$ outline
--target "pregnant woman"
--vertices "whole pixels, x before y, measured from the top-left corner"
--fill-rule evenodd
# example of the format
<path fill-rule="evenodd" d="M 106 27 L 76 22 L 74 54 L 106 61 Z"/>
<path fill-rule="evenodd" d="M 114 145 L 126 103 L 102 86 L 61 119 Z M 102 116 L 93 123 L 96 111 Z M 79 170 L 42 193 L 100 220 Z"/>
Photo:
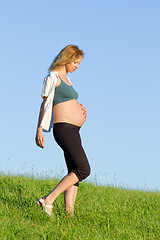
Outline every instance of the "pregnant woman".
<path fill-rule="evenodd" d="M 87 113 L 83 105 L 77 101 L 78 93 L 74 89 L 69 78 L 67 76 L 68 72 L 72 73 L 77 69 L 84 56 L 84 52 L 74 45 L 69 45 L 62 49 L 61 51 L 54 60 L 49 69 L 49 75 L 44 80 L 42 92 L 43 101 L 41 105 L 37 130 L 36 137 L 36 143 L 39 147 L 44 148 L 44 138 L 43 131 L 49 131 L 53 126 L 53 133 L 56 143 L 62 148 L 68 171 L 68 173 L 49 194 L 39 199 L 37 202 L 45 211 L 48 215 L 52 215 L 52 205 L 57 197 L 64 191 L 64 199 L 66 212 L 74 214 L 74 204 L 76 199 L 79 183 L 81 181 L 88 177 L 90 173 L 90 167 L 85 153 L 82 147 L 79 131 L 86 119 Z"/>

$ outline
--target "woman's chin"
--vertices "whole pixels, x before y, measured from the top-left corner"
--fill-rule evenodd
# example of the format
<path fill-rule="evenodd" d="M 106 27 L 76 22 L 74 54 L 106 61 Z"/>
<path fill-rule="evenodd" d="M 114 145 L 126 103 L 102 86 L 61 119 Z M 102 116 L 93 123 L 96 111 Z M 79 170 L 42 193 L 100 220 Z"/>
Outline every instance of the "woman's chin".
<path fill-rule="evenodd" d="M 68 72 L 72 73 L 76 70 L 74 69 L 72 70 L 71 70 Z"/>

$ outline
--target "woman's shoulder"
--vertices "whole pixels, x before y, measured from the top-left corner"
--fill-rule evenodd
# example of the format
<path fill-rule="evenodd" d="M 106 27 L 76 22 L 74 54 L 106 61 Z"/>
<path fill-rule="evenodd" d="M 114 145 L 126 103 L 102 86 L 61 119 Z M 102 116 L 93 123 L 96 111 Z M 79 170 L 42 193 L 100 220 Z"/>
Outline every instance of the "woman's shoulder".
<path fill-rule="evenodd" d="M 50 71 L 46 77 L 44 78 L 44 82 L 48 82 L 49 83 L 50 81 L 50 85 L 51 84 L 55 82 L 57 82 L 58 78 L 58 73 L 55 71 Z"/>
<path fill-rule="evenodd" d="M 55 71 L 51 71 L 49 72 L 50 76 L 54 79 L 52 80 L 57 80 L 58 78 L 58 72 L 54 70 Z M 71 81 L 69 77 L 67 75 L 67 78 L 71 84 Z"/>
<path fill-rule="evenodd" d="M 58 77 L 57 72 L 53 71 L 50 71 L 46 77 L 44 78 L 42 90 L 42 95 L 44 96 L 48 96 L 49 92 L 51 92 L 52 89 L 55 88 L 56 85 L 58 81 Z"/>
<path fill-rule="evenodd" d="M 51 71 L 50 70 L 49 75 L 53 77 L 58 77 L 58 73 L 55 71 Z"/>

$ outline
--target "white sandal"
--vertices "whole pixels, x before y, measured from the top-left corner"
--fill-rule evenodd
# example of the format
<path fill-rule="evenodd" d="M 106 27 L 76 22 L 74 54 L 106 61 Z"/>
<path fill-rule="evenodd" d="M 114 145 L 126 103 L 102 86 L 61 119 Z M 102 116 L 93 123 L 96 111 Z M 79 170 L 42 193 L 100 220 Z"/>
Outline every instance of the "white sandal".
<path fill-rule="evenodd" d="M 47 204 L 47 206 L 44 201 L 44 197 L 41 198 L 37 200 L 38 206 L 39 204 L 42 208 L 43 209 L 44 209 L 47 214 L 47 215 L 51 216 L 52 214 L 52 212 L 50 212 L 46 209 L 49 208 L 53 209 L 51 208 L 53 208 L 52 205 Z"/>

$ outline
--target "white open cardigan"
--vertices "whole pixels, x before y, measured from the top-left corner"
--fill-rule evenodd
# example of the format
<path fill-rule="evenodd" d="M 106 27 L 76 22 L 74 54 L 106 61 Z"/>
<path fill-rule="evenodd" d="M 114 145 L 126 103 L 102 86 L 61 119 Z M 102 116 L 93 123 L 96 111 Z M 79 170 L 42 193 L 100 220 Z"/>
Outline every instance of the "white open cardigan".
<path fill-rule="evenodd" d="M 44 109 L 44 113 L 40 126 L 41 126 L 43 131 L 48 132 L 50 131 L 53 126 L 53 104 L 55 89 L 55 87 L 58 81 L 58 73 L 55 71 L 51 71 L 48 76 L 44 78 L 42 90 L 42 98 L 45 97 L 47 97 L 47 99 L 45 103 Z M 69 78 L 67 77 L 70 83 L 71 83 Z"/>

